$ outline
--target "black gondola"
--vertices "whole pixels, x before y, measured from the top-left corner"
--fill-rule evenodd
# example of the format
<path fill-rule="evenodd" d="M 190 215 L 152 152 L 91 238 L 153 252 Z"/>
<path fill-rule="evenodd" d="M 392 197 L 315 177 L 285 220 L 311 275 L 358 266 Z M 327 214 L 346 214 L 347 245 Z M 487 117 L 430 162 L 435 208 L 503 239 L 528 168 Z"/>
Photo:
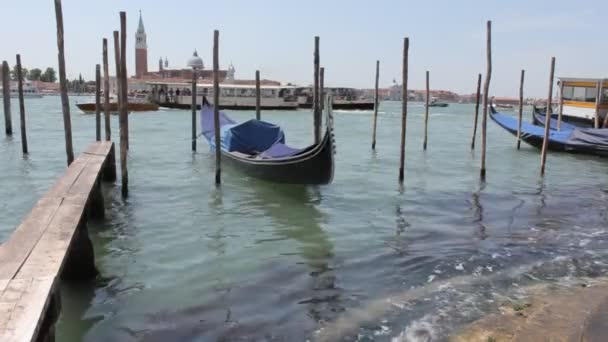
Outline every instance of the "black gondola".
<path fill-rule="evenodd" d="M 285 144 L 285 135 L 280 127 L 270 123 L 254 119 L 238 124 L 222 112 L 219 113 L 222 160 L 231 165 L 254 177 L 277 183 L 302 184 L 328 184 L 333 180 L 335 146 L 333 130 L 333 116 L 331 112 L 331 103 L 328 99 L 326 106 L 326 128 L 323 137 L 319 143 L 300 149 L 294 148 Z M 205 101 L 201 109 L 201 120 L 202 132 L 213 150 L 215 146 L 214 121 L 214 108 Z"/>
<path fill-rule="evenodd" d="M 566 129 L 562 127 L 561 131 L 553 130 L 549 130 L 549 142 L 548 146 L 549 150 L 596 155 L 601 156 L 608 156 L 608 129 L 577 128 L 571 129 Z M 531 145 L 539 148 L 542 147 L 544 132 L 544 126 L 540 126 L 524 122 L 522 122 L 521 131 L 521 140 Z M 511 116 L 496 112 L 496 110 L 490 105 L 490 116 L 493 121 L 506 130 L 514 135 L 517 135 L 518 120 Z"/>

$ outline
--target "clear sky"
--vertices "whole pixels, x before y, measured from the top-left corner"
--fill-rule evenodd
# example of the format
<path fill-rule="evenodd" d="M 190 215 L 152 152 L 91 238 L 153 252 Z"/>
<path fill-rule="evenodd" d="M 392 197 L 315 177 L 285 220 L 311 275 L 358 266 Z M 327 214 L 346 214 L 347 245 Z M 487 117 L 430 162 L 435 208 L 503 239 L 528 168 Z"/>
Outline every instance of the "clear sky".
<path fill-rule="evenodd" d="M 236 78 L 254 78 L 255 69 L 260 69 L 262 77 L 306 85 L 312 82 L 314 35 L 321 36 L 321 63 L 326 69 L 326 85 L 373 88 L 375 61 L 381 60 L 381 86 L 389 86 L 395 78 L 400 83 L 403 37 L 410 37 L 410 89 L 423 89 L 425 70 L 431 70 L 431 89 L 447 89 L 462 93 L 474 93 L 477 73 L 485 73 L 485 21 L 493 20 L 493 67 L 491 94 L 498 96 L 517 96 L 520 69 L 526 69 L 525 96 L 546 97 L 550 57 L 556 56 L 556 75 L 575 77 L 606 77 L 608 64 L 607 18 L 608 0 L 567 0 L 535 1 L 531 0 L 485 1 L 325 0 L 290 1 L 286 0 L 225 0 L 215 1 L 193 0 L 168 1 L 146 0 L 63 0 L 67 72 L 70 79 L 81 73 L 87 79 L 93 78 L 95 63 L 101 63 L 101 38 L 108 37 L 112 46 L 112 31 L 119 28 L 119 10 L 127 11 L 129 72 L 134 73 L 134 38 L 138 17 L 138 9 L 142 10 L 148 41 L 149 70 L 157 70 L 159 57 L 168 57 L 171 67 L 183 67 L 195 47 L 208 69 L 212 67 L 212 38 L 214 29 L 220 30 L 220 66 L 225 69 L 230 62 L 236 66 Z M 57 66 L 56 26 L 53 0 L 0 0 L 0 33 L 0 58 L 14 64 L 16 53 L 21 53 L 24 67 Z"/>

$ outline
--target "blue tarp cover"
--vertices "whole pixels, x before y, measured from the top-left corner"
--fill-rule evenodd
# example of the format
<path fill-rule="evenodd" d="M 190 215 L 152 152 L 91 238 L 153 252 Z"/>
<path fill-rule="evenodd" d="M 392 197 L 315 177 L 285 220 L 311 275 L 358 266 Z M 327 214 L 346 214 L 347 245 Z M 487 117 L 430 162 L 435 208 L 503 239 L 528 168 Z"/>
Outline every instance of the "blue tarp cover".
<path fill-rule="evenodd" d="M 252 119 L 236 125 L 222 126 L 222 147 L 231 152 L 235 151 L 248 154 L 255 154 L 267 150 L 277 143 L 285 143 L 285 138 L 284 133 L 279 126 L 269 123 Z"/>
<path fill-rule="evenodd" d="M 238 124 L 227 116 L 224 112 L 220 111 L 219 115 L 220 131 L 221 149 L 225 151 L 232 152 L 236 151 L 254 156 L 264 159 L 283 158 L 296 155 L 307 148 L 293 148 L 285 144 L 285 136 L 283 131 L 279 126 L 266 122 L 253 119 L 242 123 Z M 202 133 L 208 141 L 212 148 L 215 148 L 214 139 L 214 128 L 213 107 L 207 106 L 202 106 L 201 111 L 201 123 Z"/>

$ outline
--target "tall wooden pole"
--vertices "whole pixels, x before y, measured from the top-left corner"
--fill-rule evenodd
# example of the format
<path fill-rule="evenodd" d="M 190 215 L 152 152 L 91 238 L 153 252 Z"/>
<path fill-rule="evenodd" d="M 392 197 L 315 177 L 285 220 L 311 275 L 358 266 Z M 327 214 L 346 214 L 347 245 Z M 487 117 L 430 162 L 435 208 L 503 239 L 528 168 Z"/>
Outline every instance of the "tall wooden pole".
<path fill-rule="evenodd" d="M 554 77 L 555 61 L 555 57 L 552 57 L 551 62 L 550 74 L 549 81 L 549 89 L 547 103 L 547 110 L 545 118 L 545 122 L 544 135 L 541 153 L 541 167 L 540 172 L 541 176 L 544 176 L 547 150 L 549 142 L 548 140 L 550 128 L 550 119 L 551 117 L 549 108 L 550 108 L 552 101 L 553 83 Z"/>
<path fill-rule="evenodd" d="M 114 51 L 116 75 L 115 77 L 116 81 L 116 89 L 117 107 L 120 114 L 121 103 L 122 101 L 121 80 L 121 72 L 120 70 L 121 66 L 120 57 L 121 59 L 120 48 L 119 31 L 113 31 L 114 45 Z M 120 116 L 119 119 L 119 130 L 121 125 L 120 120 Z"/>
<path fill-rule="evenodd" d="M 476 104 L 475 109 L 474 120 L 473 133 L 471 143 L 471 148 L 473 151 L 475 147 L 475 143 L 477 128 L 479 109 L 480 100 L 481 84 L 482 74 L 478 74 L 477 86 L 476 97 Z"/>
<path fill-rule="evenodd" d="M 602 126 L 603 128 L 607 128 L 608 124 L 608 113 L 606 113 Z M 603 100 L 601 100 L 603 96 L 603 91 L 601 91 L 600 94 L 599 99 L 600 97 L 600 105 L 602 101 Z M 600 80 L 602 88 L 603 90 L 603 86 L 604 80 L 605 79 Z"/>
<path fill-rule="evenodd" d="M 65 143 L 67 159 L 67 164 L 69 165 L 73 162 L 74 158 L 72 143 L 71 118 L 70 113 L 69 100 L 67 92 L 67 84 L 64 49 L 64 39 L 63 20 L 61 0 L 55 0 L 55 9 L 57 29 L 58 58 L 60 89 L 65 137 Z"/>
<path fill-rule="evenodd" d="M 119 115 L 120 131 L 120 151 L 121 165 L 122 195 L 124 197 L 128 196 L 128 174 L 127 161 L 128 139 L 128 110 L 127 91 L 128 87 L 127 82 L 126 57 L 126 12 L 120 12 L 120 24 L 121 28 L 120 37 L 121 44 L 120 49 L 120 76 L 118 80 L 120 84 L 120 111 Z"/>
<path fill-rule="evenodd" d="M 9 74 L 10 72 L 8 64 L 6 61 L 3 61 L 2 66 L 2 75 L 3 97 L 3 101 L 5 124 L 5 131 L 6 135 L 12 135 L 12 123 L 11 114 L 10 91 L 10 85 Z"/>
<path fill-rule="evenodd" d="M 405 149 L 406 132 L 407 114 L 408 92 L 407 94 L 408 86 L 407 88 L 408 74 L 408 65 L 409 43 L 409 38 L 405 36 L 403 43 L 403 56 L 402 79 L 402 116 L 401 133 L 400 156 L 399 181 L 403 183 L 404 177 Z"/>
<path fill-rule="evenodd" d="M 520 78 L 519 97 L 518 118 L 517 142 L 517 147 L 518 151 L 520 149 L 521 141 L 521 129 L 522 125 L 523 107 L 523 91 L 525 74 L 525 70 L 522 69 L 521 72 Z"/>
<path fill-rule="evenodd" d="M 488 102 L 488 96 L 491 77 L 492 68 L 491 47 L 491 21 L 487 21 L 487 37 L 486 35 L 487 53 L 486 55 L 487 59 L 487 67 L 484 84 L 483 98 L 482 119 L 482 144 L 481 159 L 480 178 L 485 181 L 486 175 L 486 144 L 487 128 Z"/>
<path fill-rule="evenodd" d="M 197 69 L 193 68 L 192 73 L 192 78 L 191 101 L 191 122 L 192 128 L 191 126 L 192 140 L 191 145 L 192 151 L 196 151 L 197 145 L 197 140 L 196 142 L 197 136 L 196 120 L 197 96 L 197 75 L 196 70 Z"/>
<path fill-rule="evenodd" d="M 429 82 L 429 71 L 426 71 L 426 90 L 425 107 L 424 128 L 424 133 L 423 150 L 427 150 L 428 132 L 429 109 L 430 88 Z"/>
<path fill-rule="evenodd" d="M 315 35 L 314 40 L 314 57 L 313 66 L 314 70 L 313 93 L 313 101 L 312 105 L 313 111 L 314 138 L 315 145 L 320 142 L 320 125 L 319 118 L 320 120 L 319 107 L 320 100 L 319 98 L 320 94 L 319 93 L 320 62 L 319 51 L 319 37 Z"/>
<path fill-rule="evenodd" d="M 260 73 L 257 69 L 255 74 L 256 80 L 256 119 L 259 120 L 261 119 L 261 108 L 260 110 L 261 104 L 261 98 L 260 79 Z"/>
<path fill-rule="evenodd" d="M 560 131 L 561 129 L 561 124 L 563 112 L 563 95 L 564 85 L 562 80 L 559 85 L 559 100 L 558 115 L 557 130 Z"/>
<path fill-rule="evenodd" d="M 23 78 L 22 69 L 21 58 L 19 54 L 16 55 L 17 67 L 18 90 L 19 98 L 20 120 L 20 126 L 22 145 L 22 150 L 23 154 L 28 154 L 28 148 L 26 130 L 25 109 L 23 91 Z"/>
<path fill-rule="evenodd" d="M 121 55 L 121 75 L 123 81 L 121 85 L 122 86 L 121 90 L 123 95 L 123 100 L 125 108 L 125 113 L 123 119 L 124 120 L 125 132 L 126 148 L 128 151 L 130 147 L 129 138 L 129 129 L 128 106 L 128 82 L 127 84 L 128 73 L 126 67 L 126 52 L 127 48 L 126 35 L 126 12 L 120 12 L 121 30 L 121 47 L 120 51 Z"/>
<path fill-rule="evenodd" d="M 319 125 L 319 136 L 321 136 L 321 131 L 320 126 L 322 122 L 322 113 L 324 109 L 325 103 L 324 105 L 325 99 L 324 78 L 325 71 L 324 67 L 320 67 L 319 80 L 319 121 L 318 119 Z"/>
<path fill-rule="evenodd" d="M 600 111 L 601 97 L 603 89 L 603 82 L 601 82 L 603 81 L 597 82 L 596 87 L 597 91 L 596 95 L 595 112 L 595 116 L 594 127 L 599 129 L 600 125 Z"/>
<path fill-rule="evenodd" d="M 100 65 L 96 63 L 96 78 L 95 82 L 96 86 L 95 92 L 96 114 L 96 141 L 101 141 L 101 103 L 100 99 L 101 93 L 101 84 Z"/>
<path fill-rule="evenodd" d="M 219 111 L 220 98 L 219 77 L 219 31 L 214 29 L 213 54 L 213 85 L 214 93 L 213 91 L 214 103 L 214 125 L 215 145 L 216 165 L 215 184 L 217 185 L 221 184 L 221 149 L 220 134 Z"/>
<path fill-rule="evenodd" d="M 111 141 L 111 127 L 109 103 L 109 94 L 110 90 L 109 81 L 109 72 L 107 44 L 107 39 L 103 37 L 103 60 L 104 82 L 104 110 L 105 132 L 105 141 Z"/>
<path fill-rule="evenodd" d="M 380 61 L 378 60 L 377 59 L 376 64 L 375 84 L 374 101 L 373 126 L 372 133 L 372 150 L 375 150 L 376 142 L 376 135 L 377 121 L 379 102 L 379 75 Z"/>

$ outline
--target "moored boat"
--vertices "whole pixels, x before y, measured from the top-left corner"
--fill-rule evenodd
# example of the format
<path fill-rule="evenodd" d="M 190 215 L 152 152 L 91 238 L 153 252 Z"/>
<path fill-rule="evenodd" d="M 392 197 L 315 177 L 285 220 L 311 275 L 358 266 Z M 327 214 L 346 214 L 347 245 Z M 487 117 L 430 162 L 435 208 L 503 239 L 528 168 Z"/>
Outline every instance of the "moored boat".
<path fill-rule="evenodd" d="M 138 95 L 128 97 L 127 108 L 127 112 L 135 112 L 156 111 L 160 108 L 157 104 L 147 101 L 145 94 L 136 94 Z M 92 103 L 77 103 L 76 106 L 82 111 L 87 114 L 96 113 L 96 105 L 93 101 Z M 109 103 L 109 110 L 112 114 L 116 114 L 119 112 L 118 103 L 114 101 Z M 104 106 L 103 100 L 102 99 L 101 108 L 101 112 L 105 111 Z"/>
<path fill-rule="evenodd" d="M 294 184 L 327 184 L 332 181 L 334 170 L 334 153 L 333 120 L 330 105 L 326 104 L 327 113 L 325 134 L 319 143 L 302 148 L 295 148 L 286 144 L 284 132 L 280 127 L 264 121 L 253 119 L 238 124 L 222 112 L 219 112 L 221 148 L 222 160 L 249 175 L 272 182 Z M 214 107 L 207 103 L 202 106 L 200 114 L 201 118 L 202 133 L 209 143 L 212 149 L 215 149 L 214 118 Z"/>
<path fill-rule="evenodd" d="M 604 156 L 608 156 L 608 129 L 578 128 L 570 129 L 562 128 L 562 130 L 549 130 L 548 145 L 549 150 Z M 544 135 L 544 127 L 525 122 L 521 122 L 521 140 L 535 147 L 541 148 L 543 143 Z M 491 105 L 490 108 L 490 118 L 500 126 L 515 136 L 517 135 L 518 119 L 512 116 L 497 112 Z"/>
<path fill-rule="evenodd" d="M 507 110 L 512 111 L 514 108 L 514 106 L 510 104 L 503 104 L 497 103 L 496 102 L 495 107 L 500 109 L 503 110 Z"/>
<path fill-rule="evenodd" d="M 156 104 L 152 103 L 133 103 L 129 102 L 127 106 L 128 113 L 129 112 L 157 111 L 160 107 Z M 96 103 L 79 103 L 75 105 L 85 113 L 90 114 L 96 112 Z M 111 102 L 109 105 L 109 110 L 112 114 L 116 114 L 119 110 L 117 102 Z M 101 112 L 105 111 L 103 102 L 101 105 Z"/>
<path fill-rule="evenodd" d="M 575 121 L 570 120 L 566 121 L 562 116 L 562 121 L 560 125 L 559 124 L 560 129 L 588 128 L 592 128 L 593 126 L 592 122 L 588 121 Z M 545 118 L 546 109 L 535 107 L 533 109 L 533 124 L 541 126 L 545 125 Z M 558 114 L 552 113 L 550 121 L 550 129 L 558 130 Z"/>

